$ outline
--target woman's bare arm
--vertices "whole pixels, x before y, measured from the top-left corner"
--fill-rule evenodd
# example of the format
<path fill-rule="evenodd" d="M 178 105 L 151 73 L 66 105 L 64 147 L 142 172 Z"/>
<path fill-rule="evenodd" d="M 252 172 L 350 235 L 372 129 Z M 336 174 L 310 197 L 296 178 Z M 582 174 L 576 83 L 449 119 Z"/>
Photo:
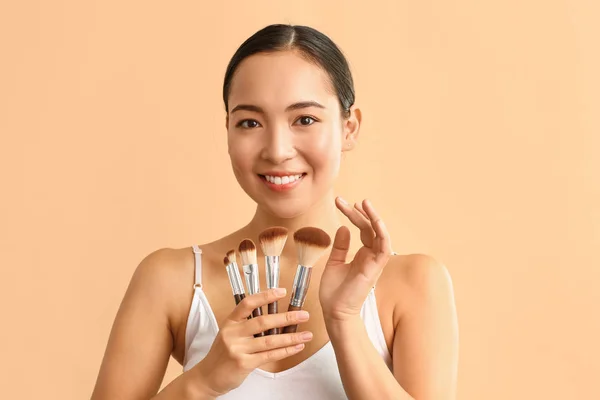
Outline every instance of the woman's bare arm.
<path fill-rule="evenodd" d="M 402 268 L 393 258 L 386 268 L 392 269 L 386 279 L 394 279 L 397 290 L 389 301 L 394 301 L 401 310 L 395 328 L 393 351 L 393 373 L 389 370 L 369 339 L 362 319 L 358 318 L 341 323 L 333 321 L 326 324 L 336 355 L 340 372 L 348 399 L 362 399 L 455 400 L 458 345 L 458 334 L 451 280 L 444 266 L 430 257 L 419 255 L 408 256 L 408 264 Z"/>
<path fill-rule="evenodd" d="M 206 399 L 214 397 L 204 393 L 202 376 L 191 376 L 198 373 L 193 369 L 181 375 L 156 396 L 162 382 L 174 344 L 169 311 L 175 309 L 173 292 L 178 276 L 173 270 L 176 260 L 174 250 L 162 249 L 147 256 L 136 269 L 119 309 L 113 325 L 96 384 L 92 396 L 92 400 L 119 400 L 158 399 Z"/>
<path fill-rule="evenodd" d="M 411 255 L 409 265 L 402 273 L 404 282 L 403 289 L 407 292 L 399 295 L 409 300 L 396 324 L 393 348 L 393 368 L 397 381 L 417 400 L 454 400 L 456 396 L 458 357 L 458 324 L 452 283 L 451 278 L 445 266 L 434 259 L 424 255 Z"/>

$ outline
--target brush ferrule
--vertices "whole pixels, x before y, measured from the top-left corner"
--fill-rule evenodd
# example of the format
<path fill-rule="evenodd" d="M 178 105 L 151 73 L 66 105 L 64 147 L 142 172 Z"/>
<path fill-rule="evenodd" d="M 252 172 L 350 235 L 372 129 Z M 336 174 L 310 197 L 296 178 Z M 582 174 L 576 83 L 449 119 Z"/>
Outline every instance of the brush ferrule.
<path fill-rule="evenodd" d="M 310 282 L 311 272 L 312 274 L 312 268 L 301 265 L 298 265 L 296 273 L 293 284 L 290 302 L 291 305 L 297 307 L 302 307 L 304 303 Z"/>
<path fill-rule="evenodd" d="M 265 256 L 266 276 L 267 288 L 270 289 L 279 287 L 280 269 L 280 256 Z"/>
<path fill-rule="evenodd" d="M 260 292 L 259 281 L 259 272 L 257 264 L 250 264 L 248 265 L 244 265 L 243 267 L 246 284 L 248 291 L 249 295 L 255 294 Z"/>
<path fill-rule="evenodd" d="M 232 263 L 233 267 L 232 266 L 234 277 L 235 277 L 236 285 L 239 289 L 240 290 L 240 294 L 245 294 L 244 284 L 240 274 L 239 269 L 237 263 L 233 262 L 235 263 Z"/>
<path fill-rule="evenodd" d="M 229 279 L 232 290 L 234 295 L 238 295 L 244 293 L 243 288 L 244 287 L 239 284 L 241 284 L 241 280 L 239 277 L 239 271 L 238 273 L 237 271 L 237 267 L 235 264 L 231 263 L 232 264 L 227 265 L 226 269 Z M 236 277 L 236 272 L 237 272 L 237 276 Z"/>

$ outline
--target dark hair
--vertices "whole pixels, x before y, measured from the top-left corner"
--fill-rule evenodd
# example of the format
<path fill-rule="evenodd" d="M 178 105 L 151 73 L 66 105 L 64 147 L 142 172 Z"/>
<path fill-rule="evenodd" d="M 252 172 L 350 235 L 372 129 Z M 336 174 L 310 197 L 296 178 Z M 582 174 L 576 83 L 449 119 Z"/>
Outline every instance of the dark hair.
<path fill-rule="evenodd" d="M 231 81 L 238 66 L 244 59 L 254 54 L 290 50 L 298 50 L 303 57 L 324 69 L 329 76 L 334 89 L 338 97 L 344 117 L 348 117 L 350 113 L 350 107 L 354 104 L 355 98 L 354 84 L 348 63 L 342 52 L 329 37 L 313 28 L 306 26 L 274 24 L 261 29 L 246 40 L 238 49 L 228 64 L 224 78 L 223 93 L 223 100 L 225 104 L 225 109 L 228 113 L 228 103 Z"/>

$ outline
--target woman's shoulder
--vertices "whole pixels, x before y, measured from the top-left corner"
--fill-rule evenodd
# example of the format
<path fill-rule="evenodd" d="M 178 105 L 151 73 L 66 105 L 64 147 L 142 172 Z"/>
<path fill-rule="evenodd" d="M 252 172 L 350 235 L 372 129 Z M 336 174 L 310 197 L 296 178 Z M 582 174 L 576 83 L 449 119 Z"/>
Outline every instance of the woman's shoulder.
<path fill-rule="evenodd" d="M 425 254 L 410 254 L 406 255 L 395 255 L 390 258 L 390 271 L 395 271 L 398 276 L 405 284 L 416 290 L 426 290 L 431 283 L 449 280 L 450 276 L 448 269 L 443 262 L 433 256 Z"/>
<path fill-rule="evenodd" d="M 408 254 L 404 255 L 395 255 L 391 257 L 378 282 L 378 286 L 389 300 L 393 300 L 396 315 L 400 316 L 422 302 L 435 296 L 447 295 L 452 293 L 452 280 L 448 269 L 443 262 L 433 256 L 425 254 Z"/>
<path fill-rule="evenodd" d="M 148 253 L 141 261 L 136 269 L 134 276 L 138 275 L 144 279 L 153 282 L 162 282 L 168 285 L 180 283 L 193 288 L 195 268 L 194 269 L 195 261 L 193 247 L 196 246 L 200 249 L 202 259 L 213 257 L 215 253 L 215 246 L 218 246 L 219 241 L 208 243 L 195 245 L 191 244 L 187 246 L 178 248 L 171 248 L 165 247 L 156 249 Z"/>
<path fill-rule="evenodd" d="M 157 293 L 164 294 L 171 293 L 168 297 L 177 300 L 172 293 L 183 293 L 188 294 L 193 292 L 193 286 L 195 282 L 196 261 L 193 249 L 194 245 L 190 245 L 178 248 L 171 248 L 165 247 L 154 250 L 147 254 L 141 261 L 135 271 L 132 280 L 143 281 L 145 285 L 154 289 Z M 216 241 L 197 245 L 201 254 L 200 259 L 203 266 L 203 274 L 207 272 L 205 267 L 214 265 L 219 255 L 225 254 L 222 249 L 222 244 L 223 238 Z M 222 264 L 222 255 L 220 262 Z"/>
<path fill-rule="evenodd" d="M 131 280 L 130 286 L 139 288 L 142 296 L 146 297 L 153 302 L 159 302 L 161 307 L 166 313 L 173 333 L 177 334 L 176 330 L 181 326 L 181 319 L 184 318 L 192 298 L 195 272 L 194 265 L 194 254 L 191 246 L 176 248 L 163 247 L 154 250 L 146 254 L 138 265 Z"/>
<path fill-rule="evenodd" d="M 167 287 L 179 281 L 189 278 L 191 273 L 193 276 L 193 268 L 190 268 L 190 263 L 193 263 L 193 254 L 191 246 L 183 248 L 160 248 L 152 251 L 144 256 L 134 272 L 134 279 L 139 279 L 148 284 L 159 285 L 162 283 Z"/>

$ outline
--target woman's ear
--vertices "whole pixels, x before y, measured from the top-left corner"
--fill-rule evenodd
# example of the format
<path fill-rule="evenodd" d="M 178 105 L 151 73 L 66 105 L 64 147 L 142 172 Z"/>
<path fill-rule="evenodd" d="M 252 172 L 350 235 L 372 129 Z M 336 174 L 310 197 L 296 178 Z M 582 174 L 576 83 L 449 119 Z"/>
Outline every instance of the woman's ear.
<path fill-rule="evenodd" d="M 229 121 L 229 114 L 227 113 L 225 120 L 225 128 L 228 129 Z"/>
<path fill-rule="evenodd" d="M 360 129 L 362 119 L 362 115 L 361 110 L 357 107 L 353 105 L 350 109 L 350 117 L 343 119 L 343 133 L 342 152 L 352 150 L 356 145 Z"/>

